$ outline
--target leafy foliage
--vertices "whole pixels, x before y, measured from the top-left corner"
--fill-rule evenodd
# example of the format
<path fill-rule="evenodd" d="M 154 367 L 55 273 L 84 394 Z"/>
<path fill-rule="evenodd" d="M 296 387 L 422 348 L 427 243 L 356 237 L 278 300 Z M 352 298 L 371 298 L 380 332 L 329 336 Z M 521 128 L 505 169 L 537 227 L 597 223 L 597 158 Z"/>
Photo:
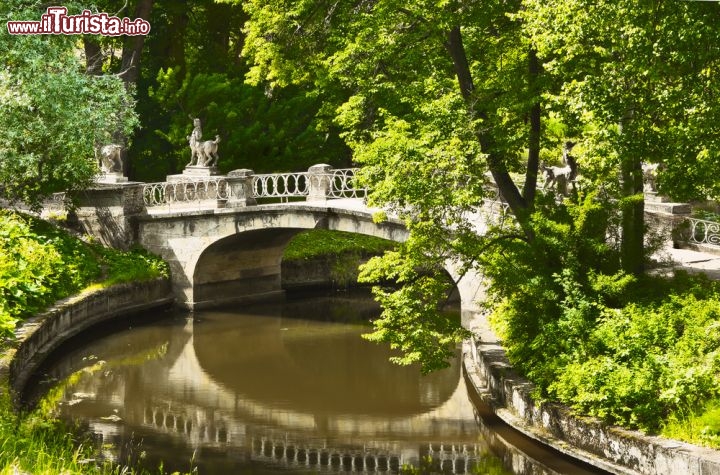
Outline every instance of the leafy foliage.
<path fill-rule="evenodd" d="M 604 237 L 612 215 L 608 206 L 590 198 L 582 205 L 567 205 L 567 211 L 548 218 L 539 213 L 532 218 L 539 238 L 531 244 L 515 241 L 510 262 L 504 249 L 486 255 L 485 268 L 492 281 L 494 321 L 501 332 L 511 362 L 538 385 L 539 396 L 563 402 L 586 414 L 594 415 L 612 423 L 655 432 L 671 413 L 689 408 L 697 409 L 720 394 L 720 383 L 717 377 L 720 366 L 720 285 L 702 276 L 693 277 L 679 273 L 671 279 L 655 276 L 632 276 L 619 270 L 618 247 L 609 246 Z"/>
<path fill-rule="evenodd" d="M 171 0 L 155 0 L 150 20 L 153 29 L 146 39 L 147 48 L 138 85 L 138 111 L 143 127 L 136 135 L 129 153 L 133 161 L 134 174 L 139 180 L 152 181 L 164 179 L 165 175 L 179 172 L 189 162 L 188 136 L 192 129 L 191 116 L 200 118 L 203 125 L 203 140 L 211 140 L 217 135 L 221 138 L 219 168 L 225 172 L 240 168 L 250 168 L 260 173 L 306 169 L 315 163 L 327 163 L 337 166 L 348 166 L 350 161 L 349 150 L 341 140 L 328 112 L 322 109 L 326 99 L 314 90 L 299 86 L 273 87 L 247 84 L 243 79 L 250 66 L 240 53 L 245 40 L 244 26 L 247 16 L 242 6 L 206 0 L 179 3 Z"/>
<path fill-rule="evenodd" d="M 471 334 L 462 328 L 458 316 L 442 311 L 454 286 L 444 269 L 429 265 L 417 267 L 411 264 L 414 260 L 407 259 L 404 254 L 417 251 L 411 243 L 404 243 L 395 251 L 388 251 L 381 257 L 374 257 L 361 267 L 359 282 L 381 284 L 373 287 L 373 294 L 383 309 L 381 315 L 373 322 L 374 331 L 363 336 L 371 341 L 388 343 L 392 349 L 400 350 L 400 356 L 390 357 L 391 362 L 403 365 L 418 363 L 423 373 L 447 367 L 454 352 L 455 345 Z"/>
<path fill-rule="evenodd" d="M 168 151 L 156 158 L 150 155 L 136 165 L 143 174 L 156 173 L 152 168 L 158 166 L 157 175 L 181 169 L 189 162 L 188 136 L 192 128 L 191 120 L 181 111 L 189 111 L 201 118 L 203 123 L 203 140 L 210 140 L 218 133 L 222 141 L 220 167 L 227 171 L 240 168 L 249 168 L 261 173 L 265 172 L 305 170 L 311 165 L 324 161 L 340 164 L 347 156 L 347 150 L 336 135 L 330 134 L 315 117 L 321 101 L 316 95 L 291 87 L 274 91 L 272 98 L 268 98 L 263 88 L 246 84 L 241 78 L 224 73 L 204 73 L 188 74 L 182 79 L 180 69 L 170 69 L 158 71 L 157 86 L 150 88 L 148 101 L 154 103 L 169 119 L 152 137 L 154 142 L 166 143 Z"/>
<path fill-rule="evenodd" d="M 2 67 L 0 71 L 0 153 L 0 197 L 12 201 L 22 201 L 36 207 L 50 193 L 84 189 L 98 172 L 94 149 L 95 145 L 111 143 L 114 133 L 129 133 L 137 123 L 132 101 L 119 78 L 111 76 L 89 76 L 84 74 L 74 51 L 73 38 L 60 35 L 10 35 L 4 28 L 0 33 L 0 55 Z M 24 20 L 41 18 L 40 4 L 18 0 L 10 0 L 0 5 L 0 23 L 5 24 L 7 20 Z"/>
<path fill-rule="evenodd" d="M 106 285 L 123 282 L 146 279 L 168 275 L 168 268 L 164 262 L 142 250 L 126 253 L 85 243 L 43 221 L 0 209 L 0 333 L 4 336 L 11 336 L 18 321 L 39 311 L 56 301 L 77 292 L 91 283 L 100 280 Z"/>

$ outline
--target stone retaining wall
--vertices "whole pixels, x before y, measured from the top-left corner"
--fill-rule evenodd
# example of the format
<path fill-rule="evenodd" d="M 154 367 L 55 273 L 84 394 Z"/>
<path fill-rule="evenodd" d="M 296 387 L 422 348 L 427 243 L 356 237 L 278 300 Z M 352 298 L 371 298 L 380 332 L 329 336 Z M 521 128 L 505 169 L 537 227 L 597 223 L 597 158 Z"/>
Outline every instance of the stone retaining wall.
<path fill-rule="evenodd" d="M 60 301 L 45 312 L 24 321 L 16 331 L 15 349 L 9 352 L 9 381 L 16 397 L 21 393 L 29 379 L 51 352 L 72 337 L 97 324 L 119 317 L 153 308 L 171 305 L 174 300 L 169 279 L 159 278 L 151 281 L 137 282 L 117 285 L 104 289 L 86 292 Z"/>
<path fill-rule="evenodd" d="M 536 403 L 530 396 L 534 385 L 514 372 L 497 337 L 491 329 L 485 317 L 477 315 L 473 322 L 472 329 L 479 338 L 479 342 L 469 341 L 464 342 L 463 363 L 474 388 L 493 408 L 494 412 L 507 423 L 534 439 L 569 455 L 613 473 L 625 474 L 672 475 L 720 475 L 720 451 L 703 448 L 677 441 L 653 436 L 646 436 L 639 432 L 608 426 L 596 419 L 576 416 L 566 407 L 561 405 Z"/>
<path fill-rule="evenodd" d="M 288 261 L 284 259 L 281 264 L 281 285 L 284 290 L 304 290 L 328 288 L 333 289 L 338 288 L 342 289 L 362 286 L 357 281 L 358 269 L 359 265 L 367 262 L 370 256 L 359 256 L 351 253 L 338 256 L 334 255 L 326 255 L 308 259 Z"/>

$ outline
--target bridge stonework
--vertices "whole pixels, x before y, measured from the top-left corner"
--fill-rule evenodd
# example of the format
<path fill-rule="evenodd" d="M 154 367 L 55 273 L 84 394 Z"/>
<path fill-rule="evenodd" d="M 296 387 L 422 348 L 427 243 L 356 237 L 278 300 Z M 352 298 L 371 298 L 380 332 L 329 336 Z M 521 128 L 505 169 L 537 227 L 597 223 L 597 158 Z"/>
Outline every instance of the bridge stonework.
<path fill-rule="evenodd" d="M 323 206 L 280 204 L 258 206 L 236 209 L 223 209 L 149 215 L 138 217 L 138 242 L 145 248 L 162 256 L 170 264 L 176 296 L 180 305 L 195 308 L 272 298 L 282 294 L 281 281 L 281 264 L 284 248 L 294 235 L 305 229 L 326 229 L 370 235 L 397 242 L 405 241 L 408 233 L 401 224 L 393 222 L 374 224 L 370 215 L 361 212 Z"/>
<path fill-rule="evenodd" d="M 390 218 L 380 223 L 373 222 L 373 212 L 363 204 L 361 189 L 353 188 L 351 170 L 333 170 L 327 165 L 318 165 L 306 172 L 270 175 L 254 175 L 252 170 L 240 170 L 227 176 L 195 181 L 166 182 L 154 184 L 130 183 L 102 186 L 86 191 L 76 213 L 84 230 L 107 245 L 124 249 L 137 244 L 164 258 L 170 265 L 174 294 L 179 305 L 188 308 L 203 308 L 233 303 L 244 303 L 281 297 L 284 292 L 281 285 L 281 263 L 284 248 L 299 231 L 310 229 L 324 229 L 369 235 L 396 242 L 406 241 L 408 233 L 402 221 Z M 480 275 L 468 273 L 460 280 L 454 262 L 447 261 L 446 268 L 451 277 L 458 282 L 464 322 L 477 312 L 476 301 L 481 299 L 484 287 Z M 285 202 L 258 205 L 257 200 L 281 199 Z M 305 201 L 286 202 L 292 197 L 305 199 Z"/>

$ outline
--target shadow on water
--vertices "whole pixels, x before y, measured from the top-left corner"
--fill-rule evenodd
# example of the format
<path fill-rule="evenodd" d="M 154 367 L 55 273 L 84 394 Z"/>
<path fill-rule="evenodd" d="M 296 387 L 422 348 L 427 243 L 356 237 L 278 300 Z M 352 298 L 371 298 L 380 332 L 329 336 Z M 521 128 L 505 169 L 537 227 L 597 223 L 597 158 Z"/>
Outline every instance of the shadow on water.
<path fill-rule="evenodd" d="M 179 314 L 161 320 L 149 318 L 147 324 L 125 328 L 110 335 L 90 334 L 72 344 L 44 370 L 45 383 L 36 385 L 29 399 L 42 394 L 64 419 L 79 421 L 103 440 L 103 457 L 155 469 L 162 460 L 166 471 L 195 469 L 202 474 L 253 473 L 477 473 L 510 474 L 599 473 L 536 445 L 501 423 L 481 401 L 470 401 L 458 354 L 450 368 L 422 377 L 416 367 L 400 367 L 388 364 L 389 350 L 359 337 L 368 330 L 367 319 L 378 314 L 378 307 L 366 296 L 344 295 L 313 297 L 271 305 L 258 305 Z"/>

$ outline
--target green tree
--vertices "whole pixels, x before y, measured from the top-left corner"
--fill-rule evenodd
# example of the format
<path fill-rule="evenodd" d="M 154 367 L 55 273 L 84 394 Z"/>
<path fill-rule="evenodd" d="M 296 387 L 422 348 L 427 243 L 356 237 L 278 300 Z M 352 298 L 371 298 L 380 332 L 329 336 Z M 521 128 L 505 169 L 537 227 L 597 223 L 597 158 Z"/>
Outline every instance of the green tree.
<path fill-rule="evenodd" d="M 441 365 L 442 352 L 429 350 L 428 340 L 438 343 L 453 332 L 437 315 L 438 287 L 427 283 L 426 276 L 436 274 L 447 259 L 456 259 L 465 267 L 477 266 L 483 252 L 502 244 L 504 258 L 512 261 L 514 253 L 530 253 L 530 260 L 561 272 L 567 263 L 579 279 L 586 259 L 595 271 L 614 273 L 618 264 L 613 242 L 605 242 L 613 219 L 621 220 L 620 265 L 630 273 L 642 273 L 644 232 L 641 161 L 664 162 L 668 167 L 660 182 L 666 191 L 680 188 L 685 195 L 716 189 L 709 179 L 677 188 L 679 169 L 710 170 L 717 138 L 706 140 L 707 131 L 717 128 L 713 106 L 717 83 L 716 9 L 696 2 L 588 2 L 534 1 L 465 3 L 452 1 L 297 2 L 257 0 L 243 3 L 249 16 L 244 53 L 254 61 L 248 78 L 272 87 L 294 84 L 309 85 L 322 93 L 357 161 L 364 165 L 364 178 L 372 185 L 371 203 L 393 208 L 403 216 L 412 236 L 406 245 L 365 268 L 366 279 L 394 278 L 407 288 L 380 295 L 386 309 L 373 337 L 405 350 L 404 362 L 421 361 L 426 369 Z M 604 222 L 577 226 L 591 244 L 567 255 L 556 254 L 555 236 L 569 233 L 556 231 L 538 241 L 536 233 L 573 226 L 564 205 L 543 198 L 539 204 L 536 190 L 539 155 L 554 159 L 563 136 L 581 141 L 576 151 L 583 163 L 584 189 L 574 200 L 588 196 L 620 202 L 595 217 Z M 467 216 L 487 197 L 486 176 L 490 174 L 516 219 L 518 230 L 477 237 Z M 414 309 L 407 294 L 424 301 Z M 549 290 L 557 288 L 549 274 Z M 537 273 L 529 266 L 527 279 Z"/>
<path fill-rule="evenodd" d="M 336 111 L 336 120 L 373 190 L 369 202 L 395 209 L 403 217 L 412 237 L 400 250 L 366 266 L 363 278 L 370 280 L 393 279 L 403 284 L 403 289 L 377 291 L 385 309 L 371 338 L 387 342 L 404 352 L 401 363 L 421 362 L 425 371 L 445 365 L 448 343 L 465 335 L 457 322 L 449 322 L 438 312 L 450 287 L 441 283 L 444 263 L 449 259 L 459 260 L 466 269 L 474 265 L 485 243 L 476 235 L 467 215 L 488 196 L 486 175 L 491 175 L 521 226 L 511 239 L 533 240 L 530 218 L 535 199 L 540 146 L 541 109 L 539 105 L 542 71 L 530 43 L 522 35 L 521 24 L 510 16 L 520 8 L 519 2 L 485 2 L 468 6 L 453 2 L 410 2 L 388 1 L 349 3 L 254 1 L 244 4 L 250 18 L 244 52 L 255 61 L 248 78 L 277 87 L 295 83 L 315 87 L 327 102 L 326 109 Z M 513 181 L 512 171 L 525 175 L 519 186 Z"/>
<path fill-rule="evenodd" d="M 41 36 L 10 36 L 4 26 L 8 20 L 36 20 L 43 12 L 35 2 L 11 0 L 0 5 L 0 22 L 3 26 L 0 36 L 0 58 L 2 65 L 0 72 L 0 154 L 0 197 L 12 201 L 21 201 L 37 207 L 44 198 L 55 192 L 78 190 L 87 187 L 99 171 L 95 155 L 95 145 L 110 143 L 115 132 L 121 131 L 128 135 L 137 122 L 133 109 L 133 100 L 116 76 L 88 76 L 76 56 L 76 38 L 53 35 Z"/>
<path fill-rule="evenodd" d="M 661 191 L 684 199 L 717 196 L 716 176 L 720 169 L 717 161 L 719 128 L 717 119 L 720 110 L 715 106 L 720 89 L 718 83 L 720 12 L 716 7 L 702 2 L 564 1 L 526 0 L 520 14 L 524 27 L 544 61 L 547 73 L 555 77 L 560 87 L 549 101 L 566 123 L 571 123 L 584 151 L 584 173 L 597 184 L 603 183 L 611 194 L 620 200 L 622 212 L 622 264 L 625 271 L 638 274 L 644 270 L 644 215 L 642 162 L 662 163 L 666 166 L 660 177 Z"/>
<path fill-rule="evenodd" d="M 187 138 L 192 129 L 191 116 L 202 119 L 204 139 L 212 139 L 217 133 L 221 138 L 219 167 L 224 172 L 239 168 L 251 168 L 258 172 L 302 170 L 313 164 L 323 162 L 339 166 L 349 166 L 349 149 L 339 138 L 337 129 L 328 118 L 334 117 L 319 109 L 324 100 L 315 91 L 296 86 L 269 89 L 262 85 L 248 85 L 244 79 L 249 64 L 239 53 L 246 39 L 242 28 L 248 17 L 240 5 L 222 4 L 209 0 L 195 0 L 191 2 L 155 0 L 150 19 L 153 28 L 146 40 L 141 72 L 137 83 L 138 107 L 142 127 L 135 136 L 129 154 L 133 161 L 136 179 L 161 181 L 167 174 L 178 173 L 190 159 Z"/>

